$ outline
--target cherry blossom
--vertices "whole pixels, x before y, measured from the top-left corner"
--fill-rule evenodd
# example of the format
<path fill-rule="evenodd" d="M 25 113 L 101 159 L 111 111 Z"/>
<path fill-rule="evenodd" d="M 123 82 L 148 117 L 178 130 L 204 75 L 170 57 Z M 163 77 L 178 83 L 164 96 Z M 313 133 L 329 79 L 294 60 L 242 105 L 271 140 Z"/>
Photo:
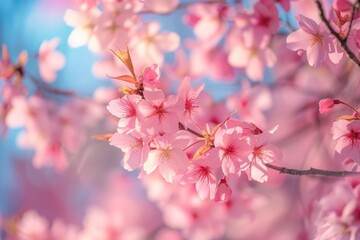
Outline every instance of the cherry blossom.
<path fill-rule="evenodd" d="M 104 11 L 102 11 L 100 16 L 95 20 L 94 25 L 94 35 L 98 40 L 101 49 L 125 48 L 127 43 L 125 36 L 130 35 L 134 31 L 133 28 L 137 19 L 133 8 L 129 7 L 129 3 L 125 2 L 124 3 L 110 4 L 106 4 L 104 7 Z"/>
<path fill-rule="evenodd" d="M 154 90 L 156 91 L 145 91 L 144 94 L 146 101 L 141 101 L 138 106 L 138 110 L 141 115 L 140 119 L 143 131 L 155 134 L 162 131 L 167 133 L 176 132 L 178 129 L 179 117 L 177 113 L 183 110 L 182 109 L 178 101 L 178 97 L 173 95 L 165 97 L 162 91 Z"/>
<path fill-rule="evenodd" d="M 208 43 L 206 44 L 212 45 L 217 43 L 221 38 L 227 29 L 227 25 L 224 20 L 227 16 L 230 10 L 226 5 L 220 4 L 202 4 L 200 3 L 192 6 L 184 17 L 186 23 L 194 28 L 194 32 L 197 37 L 202 40 L 206 40 Z"/>
<path fill-rule="evenodd" d="M 178 92 L 179 97 L 182 101 L 184 104 L 184 110 L 183 114 L 180 115 L 180 119 L 181 123 L 185 125 L 185 128 L 188 124 L 188 122 L 193 120 L 193 115 L 194 115 L 198 114 L 199 108 L 199 102 L 200 100 L 199 95 L 203 89 L 205 84 L 200 84 L 197 88 L 193 89 L 190 88 L 190 78 L 186 77 L 181 83 L 179 87 Z"/>
<path fill-rule="evenodd" d="M 260 31 L 264 33 L 262 34 L 270 34 L 274 33 L 278 30 L 279 26 L 279 14 L 274 2 L 275 1 L 267 0 L 261 0 L 254 5 L 254 12 L 253 19 L 256 30 L 254 31 Z"/>
<path fill-rule="evenodd" d="M 359 184 L 357 183 L 341 182 L 336 184 L 335 188 L 329 193 L 322 198 L 319 202 L 319 210 L 316 219 L 316 234 L 314 239 L 320 240 L 321 239 L 356 239 L 359 237 L 360 223 L 357 217 L 360 207 L 358 201 L 358 197 Z"/>
<path fill-rule="evenodd" d="M 56 71 L 60 70 L 64 66 L 65 62 L 64 56 L 59 52 L 53 50 L 58 46 L 59 42 L 59 38 L 55 38 L 49 41 L 44 41 L 41 45 L 39 51 L 39 69 L 40 75 L 44 81 L 49 82 L 53 82 L 56 78 Z"/>
<path fill-rule="evenodd" d="M 68 42 L 71 47 L 79 47 L 87 44 L 92 51 L 97 52 L 100 50 L 99 38 L 95 35 L 94 31 L 95 23 L 100 15 L 99 11 L 95 6 L 94 8 L 88 9 L 84 11 L 79 12 L 72 10 L 67 10 L 64 16 L 64 21 L 70 26 L 75 27 L 69 37 Z"/>
<path fill-rule="evenodd" d="M 250 152 L 250 147 L 247 142 L 247 141 L 242 134 L 242 132 L 235 128 L 229 129 L 219 129 L 216 134 L 214 143 L 215 147 L 219 148 L 219 156 L 222 163 L 222 169 L 225 175 L 236 174 L 240 175 L 242 171 L 246 170 L 248 166 L 246 157 Z"/>
<path fill-rule="evenodd" d="M 287 40 L 287 47 L 294 51 L 306 51 L 307 57 L 308 62 L 310 66 L 317 67 L 324 62 L 327 57 L 329 53 L 334 48 L 333 43 L 326 28 L 322 24 L 318 24 L 313 20 L 302 15 L 299 15 L 298 18 L 300 29 L 288 35 Z"/>
<path fill-rule="evenodd" d="M 359 143 L 360 137 L 359 139 L 360 127 L 360 121 L 356 120 L 349 122 L 350 121 L 340 119 L 340 120 L 334 122 L 332 128 L 333 139 L 337 141 L 335 148 L 336 154 L 336 158 L 340 160 L 344 160 L 348 157 L 350 158 L 359 164 L 360 163 L 359 154 Z"/>
<path fill-rule="evenodd" d="M 150 22 L 145 25 L 143 29 L 139 30 L 132 38 L 132 41 L 128 43 L 130 48 L 134 49 L 132 53 L 140 61 L 137 65 L 140 69 L 144 66 L 147 66 L 156 63 L 160 66 L 163 66 L 164 57 L 163 53 L 176 50 L 179 46 L 180 42 L 180 38 L 176 33 L 170 32 L 160 32 L 160 25 L 156 22 Z M 140 57 L 145 56 L 147 57 Z"/>
<path fill-rule="evenodd" d="M 217 174 L 220 167 L 219 162 L 217 158 L 218 156 L 217 151 L 213 150 L 215 151 L 210 151 L 207 155 L 193 162 L 190 166 L 187 174 L 184 175 L 185 182 L 190 183 L 195 183 L 197 193 L 199 194 L 200 199 L 204 200 L 208 198 L 214 200 L 217 187 Z"/>
<path fill-rule="evenodd" d="M 227 183 L 225 179 L 221 179 L 220 183 L 218 185 L 215 197 L 215 201 L 222 203 L 229 201 L 230 197 L 231 197 L 232 191 L 231 189 Z"/>
<path fill-rule="evenodd" d="M 277 127 L 267 132 L 262 133 L 254 136 L 255 137 L 250 137 L 250 145 L 252 149 L 252 153 L 248 156 L 249 162 L 247 173 L 249 178 L 262 183 L 268 181 L 268 176 L 266 164 L 269 163 L 280 160 L 282 158 L 282 154 L 279 148 L 272 144 L 267 143 L 268 138 L 276 131 Z"/>
<path fill-rule="evenodd" d="M 119 118 L 118 127 L 119 125 L 119 131 L 135 128 L 138 126 L 137 113 L 138 112 L 137 105 L 140 101 L 140 97 L 136 95 L 127 95 L 120 99 L 115 99 L 111 101 L 107 107 L 107 108 L 111 114 L 118 118 Z"/>
<path fill-rule="evenodd" d="M 152 172 L 158 168 L 161 175 L 167 182 L 175 182 L 176 178 L 180 176 L 186 172 L 189 161 L 188 156 L 182 151 L 188 145 L 189 137 L 184 133 L 180 132 L 176 135 L 170 134 L 166 134 L 162 136 L 156 137 L 153 141 L 155 149 L 149 152 L 148 160 L 144 164 L 144 169 L 147 174 Z"/>
<path fill-rule="evenodd" d="M 38 214 L 37 212 L 33 211 L 27 211 L 23 216 L 21 220 L 18 224 L 17 230 L 19 239 L 36 239 L 43 240 L 48 239 L 48 223 L 46 219 Z"/>
<path fill-rule="evenodd" d="M 331 111 L 335 103 L 334 102 L 332 99 L 326 98 L 328 99 L 323 99 L 319 101 L 319 111 L 322 115 L 323 114 L 327 113 Z"/>
<path fill-rule="evenodd" d="M 69 47 L 88 46 L 89 59 L 76 59 L 76 71 L 91 71 L 103 81 L 97 82 L 84 74 L 82 79 L 74 73 L 71 59 L 65 67 L 65 58 L 57 49 L 60 37 L 31 46 L 27 31 L 22 31 L 23 36 L 10 43 L 13 21 L 2 25 L 5 34 L 0 63 L 0 125 L 3 141 L 0 145 L 1 172 L 0 177 L 1 200 L 0 239 L 66 239 L 260 239 L 277 240 L 300 239 L 359 239 L 359 231 L 359 167 L 360 111 L 359 106 L 360 27 L 359 2 L 352 0 L 323 1 L 289 0 L 225 1 L 131 0 L 76 0 L 72 3 L 51 1 L 47 4 L 58 13 L 63 10 L 63 21 L 72 28 L 67 41 Z M 81 89 L 65 86 L 75 75 L 76 82 L 85 81 Z M 78 50 L 69 49 L 65 52 L 74 58 Z M 64 66 L 62 77 L 57 79 L 57 72 Z M 57 17 L 51 10 L 43 17 Z M 14 27 L 28 26 L 25 22 Z"/>
<path fill-rule="evenodd" d="M 158 80 L 159 74 L 157 73 L 158 69 L 158 66 L 155 64 L 151 65 L 153 66 L 147 67 L 145 68 L 140 80 L 145 86 L 154 87 L 160 88 L 160 83 L 159 78 Z"/>
<path fill-rule="evenodd" d="M 333 3 L 334 10 L 335 9 L 339 11 L 350 11 L 352 6 L 354 3 L 354 1 L 352 0 L 335 0 Z"/>
<path fill-rule="evenodd" d="M 253 29 L 248 31 L 244 32 L 243 39 L 239 41 L 231 51 L 228 56 L 228 60 L 231 65 L 235 67 L 245 68 L 246 75 L 250 78 L 254 80 L 261 80 L 264 76 L 264 67 L 273 67 L 276 61 L 276 56 L 272 50 L 268 46 L 268 38 L 260 36 Z"/>
<path fill-rule="evenodd" d="M 130 130 L 129 132 L 115 133 L 109 140 L 111 145 L 113 145 L 121 149 L 125 154 L 123 160 L 125 169 L 131 171 L 142 166 L 144 162 L 148 159 L 148 156 L 150 148 L 148 145 L 150 141 L 146 139 L 146 135 L 142 134 L 142 133 L 135 130 Z"/>

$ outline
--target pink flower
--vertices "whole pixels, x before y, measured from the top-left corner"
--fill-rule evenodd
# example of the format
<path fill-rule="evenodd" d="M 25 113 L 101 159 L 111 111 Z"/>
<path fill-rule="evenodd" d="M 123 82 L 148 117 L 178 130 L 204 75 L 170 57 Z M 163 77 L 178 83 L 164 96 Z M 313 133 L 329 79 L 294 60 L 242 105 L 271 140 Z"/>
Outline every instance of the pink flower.
<path fill-rule="evenodd" d="M 333 139 L 337 141 L 335 148 L 336 154 L 336 158 L 340 160 L 345 160 L 346 158 L 350 158 L 359 164 L 360 164 L 360 120 L 356 120 L 350 121 L 340 119 L 334 122 L 332 128 Z"/>
<path fill-rule="evenodd" d="M 184 110 L 183 114 L 180 115 L 180 120 L 182 124 L 186 127 L 187 127 L 189 121 L 193 120 L 193 115 L 198 114 L 199 107 L 199 95 L 203 89 L 205 85 L 204 83 L 200 84 L 199 86 L 194 89 L 190 89 L 190 79 L 189 77 L 185 77 L 182 81 L 180 85 L 178 90 L 178 94 L 180 99 L 184 105 Z"/>
<path fill-rule="evenodd" d="M 334 105 L 334 101 L 332 99 L 328 98 L 324 99 L 321 99 L 319 102 L 319 111 L 322 115 L 323 114 L 330 112 L 332 108 Z"/>
<path fill-rule="evenodd" d="M 98 40 L 100 46 L 102 50 L 115 49 L 119 48 L 122 49 L 126 48 L 128 42 L 129 36 L 136 26 L 138 19 L 134 12 L 134 9 L 130 3 L 122 1 L 124 2 L 108 3 L 103 5 L 103 11 L 96 21 L 96 25 L 94 27 L 94 35 Z"/>
<path fill-rule="evenodd" d="M 321 199 L 317 207 L 318 211 L 316 215 L 314 226 L 316 226 L 316 230 L 314 238 L 316 240 L 342 240 L 346 239 L 353 240 L 359 239 L 360 235 L 360 222 L 358 217 L 360 212 L 359 195 L 360 186 L 357 182 L 352 183 L 341 181 L 336 183 L 332 191 Z"/>
<path fill-rule="evenodd" d="M 19 96 L 13 99 L 12 103 L 12 107 L 7 116 L 6 121 L 7 125 L 11 127 L 17 127 L 24 126 L 25 130 L 18 136 L 18 143 L 20 147 L 34 149 L 35 151 L 35 155 L 33 159 L 33 165 L 37 168 L 48 166 L 52 166 L 59 171 L 63 171 L 68 165 L 65 152 L 61 143 L 62 137 L 60 131 L 55 113 L 55 107 L 54 102 L 46 101 L 42 98 L 38 96 L 33 96 L 28 99 Z"/>
<path fill-rule="evenodd" d="M 160 87 L 160 84 L 158 70 L 158 66 L 155 64 L 145 68 L 143 73 L 141 76 L 140 81 L 145 85 L 143 86 L 152 87 Z"/>
<path fill-rule="evenodd" d="M 203 157 L 193 162 L 190 166 L 188 173 L 184 176 L 183 180 L 187 183 L 195 183 L 196 189 L 200 199 L 204 200 L 208 198 L 210 199 L 214 199 L 217 185 L 217 180 L 216 175 L 217 171 L 220 167 L 220 163 L 218 159 L 218 155 L 216 150 L 213 150 Z"/>
<path fill-rule="evenodd" d="M 108 111 L 113 115 L 118 118 L 119 118 L 118 127 L 119 127 L 118 131 L 125 131 L 127 130 L 136 128 L 138 126 L 137 113 L 138 115 L 137 105 L 139 104 L 141 97 L 137 95 L 125 95 L 124 97 L 117 99 L 112 100 L 107 107 Z"/>
<path fill-rule="evenodd" d="M 224 203 L 228 201 L 230 199 L 232 192 L 232 191 L 227 182 L 225 178 L 223 180 L 222 178 L 217 188 L 216 194 L 215 197 L 215 201 L 220 203 Z"/>
<path fill-rule="evenodd" d="M 166 75 L 166 76 L 176 80 L 181 80 L 185 78 L 186 77 L 190 76 L 190 72 L 191 64 L 183 48 L 180 48 L 175 52 L 174 61 L 172 64 L 166 64 L 164 67 Z"/>
<path fill-rule="evenodd" d="M 185 16 L 185 20 L 188 24 L 194 28 L 194 32 L 195 36 L 210 46 L 215 46 L 217 42 L 221 39 L 228 28 L 227 24 L 225 19 L 229 10 L 228 6 L 224 4 L 205 4 L 199 3 L 191 6 Z"/>
<path fill-rule="evenodd" d="M 168 182 L 173 183 L 177 179 L 176 176 L 182 176 L 186 172 L 189 162 L 189 160 L 186 153 L 182 150 L 186 148 L 189 141 L 189 137 L 187 132 L 179 131 L 176 135 L 172 134 L 166 134 L 162 136 L 156 137 L 153 141 L 155 149 L 150 151 L 147 159 L 143 167 L 145 172 L 148 174 L 152 173 L 157 167 L 161 176 Z"/>
<path fill-rule="evenodd" d="M 40 75 L 43 80 L 47 82 L 53 82 L 56 78 L 56 71 L 57 71 L 64 67 L 65 61 L 64 55 L 59 52 L 53 50 L 58 46 L 59 42 L 59 38 L 55 38 L 49 41 L 44 41 L 41 45 L 39 51 L 39 69 Z"/>
<path fill-rule="evenodd" d="M 36 153 L 33 159 L 33 163 L 35 168 L 40 168 L 46 166 L 51 166 L 55 168 L 56 170 L 60 172 L 65 170 L 68 166 L 68 159 L 65 152 L 63 147 L 62 147 L 61 143 L 55 140 L 54 141 L 48 140 L 49 141 L 42 143 L 44 144 L 38 144 L 35 146 L 36 150 Z"/>
<path fill-rule="evenodd" d="M 302 15 L 299 15 L 298 18 L 300 28 L 296 31 L 289 34 L 286 40 L 288 48 L 294 51 L 303 50 L 301 51 L 306 51 L 307 57 L 308 62 L 310 66 L 317 67 L 323 62 L 324 62 L 327 56 L 330 51 L 330 49 L 334 49 L 333 43 L 330 37 L 330 35 L 326 28 L 321 24 L 318 25 L 315 21 Z"/>
<path fill-rule="evenodd" d="M 215 147 L 219 149 L 219 155 L 221 162 L 222 166 L 222 170 L 225 176 L 229 175 L 230 173 L 234 174 L 238 174 L 240 177 L 241 171 L 245 171 L 248 166 L 247 160 L 246 158 L 249 153 L 250 155 L 250 148 L 246 140 L 242 135 L 242 133 L 238 131 L 234 128 L 230 129 L 220 129 L 216 132 L 215 139 L 214 143 Z"/>
<path fill-rule="evenodd" d="M 158 22 L 148 22 L 137 33 L 133 35 L 129 44 L 129 48 L 132 49 L 132 57 L 138 60 L 137 67 L 141 69 L 142 67 L 150 65 L 156 63 L 160 66 L 162 66 L 164 61 L 164 52 L 173 51 L 177 49 L 180 43 L 180 37 L 176 33 L 170 32 L 160 32 L 160 26 Z"/>
<path fill-rule="evenodd" d="M 350 11 L 353 5 L 357 1 L 353 0 L 334 0 L 333 5 L 332 5 L 335 10 L 344 12 L 349 11 Z"/>
<path fill-rule="evenodd" d="M 279 13 L 277 9 L 273 0 L 261 0 L 255 4 L 254 7 L 254 15 L 253 15 L 255 22 L 255 27 L 257 28 L 261 28 L 261 31 L 265 31 L 265 33 L 272 34 L 276 33 L 279 27 Z"/>
<path fill-rule="evenodd" d="M 109 140 L 111 145 L 113 145 L 121 149 L 125 154 L 123 160 L 124 168 L 129 171 L 131 171 L 137 168 L 142 166 L 147 159 L 150 148 L 149 149 L 148 142 L 149 142 L 143 134 L 134 130 L 122 133 L 115 133 Z"/>
<path fill-rule="evenodd" d="M 254 135 L 253 137 L 250 137 L 250 145 L 252 149 L 252 153 L 248 156 L 249 162 L 249 167 L 247 171 L 249 178 L 262 183 L 268 180 L 267 168 L 265 164 L 273 162 L 282 159 L 282 154 L 280 150 L 277 146 L 267 143 L 268 138 L 272 135 L 271 134 L 278 128 L 276 127 L 268 132 L 262 133 L 258 135 Z"/>
<path fill-rule="evenodd" d="M 234 80 L 234 69 L 228 61 L 227 62 L 228 56 L 224 49 L 218 48 L 210 48 L 205 45 L 205 42 L 199 42 L 198 44 L 194 44 L 192 47 L 190 61 L 191 72 L 191 76 L 199 77 L 202 76 L 207 76 L 217 81 L 228 82 Z"/>
<path fill-rule="evenodd" d="M 74 28 L 70 35 L 68 39 L 68 44 L 72 47 L 79 47 L 88 44 L 90 50 L 96 52 L 100 52 L 100 46 L 98 37 L 94 33 L 94 29 L 96 25 L 96 22 L 101 13 L 95 6 L 94 8 L 88 9 L 84 11 L 78 12 L 69 9 L 65 12 L 64 19 L 65 23 L 70 26 Z"/>
<path fill-rule="evenodd" d="M 258 32 L 254 29 L 250 29 L 243 32 L 243 39 L 238 40 L 237 44 L 232 48 L 229 54 L 228 59 L 231 66 L 237 67 L 244 68 L 247 76 L 253 80 L 262 80 L 264 76 L 264 67 L 273 67 L 277 61 L 276 56 L 272 49 L 268 48 L 269 40 L 268 36 L 261 35 L 263 33 Z"/>
<path fill-rule="evenodd" d="M 241 90 L 238 94 L 231 95 L 227 98 L 226 105 L 230 112 L 236 111 L 243 120 L 253 122 L 257 125 L 261 126 L 266 127 L 267 123 L 267 119 L 264 113 L 270 110 L 273 104 L 273 98 L 271 92 L 267 86 L 263 85 L 259 85 L 251 86 L 251 84 L 245 81 L 242 81 L 241 86 Z"/>
<path fill-rule="evenodd" d="M 20 221 L 18 222 L 17 226 L 18 238 L 16 239 L 23 240 L 32 239 L 41 240 L 45 240 L 49 239 L 48 226 L 49 225 L 47 220 L 36 212 L 32 210 L 31 210 L 24 213 Z"/>
<path fill-rule="evenodd" d="M 142 130 L 152 134 L 156 134 L 160 132 L 172 133 L 178 131 L 179 118 L 178 114 L 184 110 L 178 105 L 178 96 L 171 95 L 165 98 L 164 93 L 160 90 L 153 90 L 151 91 L 144 91 L 145 100 L 140 102 L 138 105 L 139 115 Z"/>

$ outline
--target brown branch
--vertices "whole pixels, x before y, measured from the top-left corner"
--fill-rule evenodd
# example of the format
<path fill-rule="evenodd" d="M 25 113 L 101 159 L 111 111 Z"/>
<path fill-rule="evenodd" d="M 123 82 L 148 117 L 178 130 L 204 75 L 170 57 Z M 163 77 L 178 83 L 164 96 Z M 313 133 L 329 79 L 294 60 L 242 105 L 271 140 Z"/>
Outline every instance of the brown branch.
<path fill-rule="evenodd" d="M 275 170 L 281 173 L 292 175 L 302 176 L 303 175 L 310 175 L 315 176 L 317 175 L 331 177 L 340 177 L 353 176 L 360 175 L 360 172 L 346 171 L 334 171 L 312 168 L 306 170 L 302 170 L 287 168 L 274 165 L 270 164 L 264 164 L 269 168 Z"/>
<path fill-rule="evenodd" d="M 209 0 L 201 0 L 203 1 L 198 1 L 179 3 L 177 6 L 173 11 L 162 13 L 157 13 L 150 10 L 147 10 L 139 12 L 139 14 L 149 14 L 164 15 L 168 15 L 172 14 L 172 12 L 182 9 L 184 9 L 192 5 L 201 3 L 204 4 L 230 4 L 229 2 L 225 1 Z M 232 2 L 231 3 L 232 4 L 237 4 L 242 2 L 242 0 L 236 0 Z"/>
<path fill-rule="evenodd" d="M 190 128 L 185 128 L 185 126 L 180 122 L 177 124 L 179 125 L 179 129 L 181 130 L 185 130 L 193 134 L 198 137 L 202 138 L 203 136 L 203 135 Z"/>
<path fill-rule="evenodd" d="M 347 40 L 351 31 L 352 26 L 354 21 L 355 13 L 355 12 L 358 7 L 359 6 L 355 3 L 352 7 L 351 17 L 347 33 L 344 39 L 345 42 L 347 42 Z"/>
<path fill-rule="evenodd" d="M 360 67 L 360 61 L 355 55 L 349 48 L 346 43 L 346 39 L 343 39 L 338 32 L 335 31 L 328 20 L 326 19 L 325 15 L 324 10 L 319 0 L 314 1 L 316 2 L 318 9 L 320 13 L 320 17 L 322 21 L 326 26 L 331 33 L 338 41 L 344 50 L 347 54 L 350 59 Z"/>
<path fill-rule="evenodd" d="M 77 92 L 69 90 L 64 90 L 56 88 L 50 86 L 46 83 L 41 81 L 29 74 L 27 74 L 32 83 L 34 83 L 39 91 L 44 91 L 47 93 L 59 95 L 66 96 L 75 96 Z"/>

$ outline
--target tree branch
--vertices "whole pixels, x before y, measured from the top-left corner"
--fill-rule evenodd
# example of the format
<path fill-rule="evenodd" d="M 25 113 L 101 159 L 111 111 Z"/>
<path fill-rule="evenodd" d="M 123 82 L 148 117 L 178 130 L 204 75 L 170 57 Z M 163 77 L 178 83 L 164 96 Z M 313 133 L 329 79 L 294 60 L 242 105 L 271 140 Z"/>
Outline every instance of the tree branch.
<path fill-rule="evenodd" d="M 351 17 L 347 33 L 344 39 L 345 42 L 347 42 L 347 40 L 351 31 L 352 25 L 354 21 L 355 13 L 355 12 L 357 8 L 357 4 L 355 4 L 352 6 Z"/>
<path fill-rule="evenodd" d="M 283 173 L 285 174 L 301 176 L 302 175 L 311 175 L 315 176 L 316 175 L 332 177 L 340 177 L 353 176 L 360 175 L 360 172 L 344 171 L 334 171 L 312 168 L 306 170 L 302 170 L 287 168 L 274 165 L 270 164 L 264 164 L 269 168 L 278 171 L 279 173 Z"/>
<path fill-rule="evenodd" d="M 345 52 L 347 53 L 348 57 L 360 67 L 360 61 L 355 55 L 349 48 L 346 43 L 346 39 L 343 39 L 340 35 L 340 34 L 335 31 L 328 20 L 326 19 L 323 7 L 322 6 L 320 0 L 316 0 L 317 7 L 320 13 L 320 17 L 322 21 L 326 26 L 331 33 L 338 41 L 341 45 Z M 349 30 L 350 32 L 350 29 Z"/>
<path fill-rule="evenodd" d="M 203 136 L 203 135 L 199 133 L 194 130 L 193 130 L 190 128 L 185 128 L 185 126 L 180 122 L 177 124 L 179 125 L 179 129 L 181 130 L 185 130 L 193 134 L 198 137 L 202 138 Z"/>

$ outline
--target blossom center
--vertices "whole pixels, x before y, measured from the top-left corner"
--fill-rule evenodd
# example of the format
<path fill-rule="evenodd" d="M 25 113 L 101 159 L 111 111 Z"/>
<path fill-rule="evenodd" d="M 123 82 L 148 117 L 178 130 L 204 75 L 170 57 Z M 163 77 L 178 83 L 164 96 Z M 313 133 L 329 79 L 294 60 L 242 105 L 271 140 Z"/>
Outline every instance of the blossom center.
<path fill-rule="evenodd" d="M 345 136 L 345 140 L 346 140 L 350 142 L 352 147 L 358 147 L 359 145 L 357 141 L 360 140 L 360 133 L 355 131 L 352 128 L 351 131 Z"/>
<path fill-rule="evenodd" d="M 194 171 L 194 175 L 195 175 L 197 179 L 201 179 L 203 180 L 207 178 L 208 178 L 210 171 L 210 167 L 208 166 L 198 166 Z"/>
<path fill-rule="evenodd" d="M 165 118 L 164 117 L 164 116 L 167 112 L 164 108 L 163 104 L 158 105 L 160 106 L 155 106 L 155 115 L 158 115 L 159 119 Z"/>
<path fill-rule="evenodd" d="M 186 99 L 185 104 L 185 108 L 186 112 L 190 113 L 196 111 L 197 107 L 198 108 L 200 107 L 196 105 L 198 98 L 190 97 Z"/>
<path fill-rule="evenodd" d="M 132 151 L 136 150 L 137 149 L 141 149 L 143 147 L 143 143 L 141 139 L 136 139 L 131 143 L 130 147 Z"/>
<path fill-rule="evenodd" d="M 253 154 L 255 158 L 257 158 L 262 159 L 264 155 L 264 151 L 262 149 L 260 145 L 259 147 L 255 147 L 253 150 Z"/>
<path fill-rule="evenodd" d="M 161 148 L 162 153 L 161 156 L 162 161 L 166 161 L 170 160 L 172 156 L 171 151 L 172 150 L 170 146 L 166 147 L 168 148 Z"/>
<path fill-rule="evenodd" d="M 136 115 L 136 111 L 134 107 L 129 101 L 125 101 L 120 110 L 120 114 L 121 118 L 125 118 L 134 117 Z"/>
<path fill-rule="evenodd" d="M 314 46 L 318 44 L 319 44 L 323 45 L 323 41 L 321 35 L 317 34 L 318 35 L 314 35 L 311 41 L 311 45 Z"/>

